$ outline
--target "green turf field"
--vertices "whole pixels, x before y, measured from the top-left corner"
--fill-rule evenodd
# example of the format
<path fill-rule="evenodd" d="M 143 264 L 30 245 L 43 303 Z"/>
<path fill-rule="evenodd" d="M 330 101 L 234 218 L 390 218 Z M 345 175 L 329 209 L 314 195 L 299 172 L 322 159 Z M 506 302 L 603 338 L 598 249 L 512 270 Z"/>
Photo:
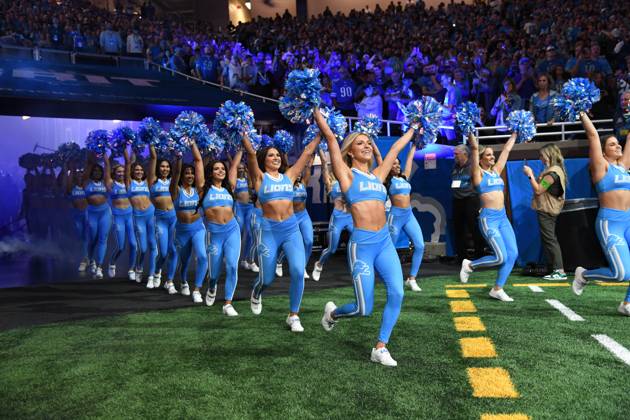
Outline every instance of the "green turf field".
<path fill-rule="evenodd" d="M 249 302 L 235 302 L 241 316 L 232 320 L 221 315 L 221 305 L 129 315 L 14 330 L 0 333 L 0 418 L 67 418 L 90 417 L 113 418 L 351 418 L 368 417 L 464 419 L 478 419 L 484 414 L 524 414 L 532 418 L 609 419 L 628 418 L 626 403 L 629 368 L 593 339 L 591 334 L 605 334 L 630 349 L 630 319 L 617 315 L 616 307 L 625 294 L 625 287 L 589 286 L 582 297 L 573 296 L 569 287 L 543 287 L 544 293 L 535 293 L 526 287 L 509 287 L 505 290 L 517 301 L 509 304 L 487 299 L 487 289 L 467 288 L 477 313 L 452 314 L 449 300 L 445 293 L 447 285 L 455 285 L 454 279 L 443 277 L 423 281 L 421 294 L 406 292 L 403 311 L 388 347 L 400 366 L 391 369 L 369 362 L 369 355 L 378 330 L 385 291 L 381 286 L 376 289 L 376 312 L 370 317 L 342 321 L 328 334 L 319 325 L 325 301 L 345 302 L 354 296 L 350 288 L 307 293 L 303 301 L 302 322 L 306 330 L 303 334 L 290 334 L 284 324 L 288 303 L 285 297 L 265 298 L 262 315 L 256 318 L 249 310 Z M 467 368 L 505 368 L 515 392 L 510 398 L 476 397 L 467 374 Z M 496 358 L 463 358 L 459 338 L 488 337 L 495 346 Z M 478 316 L 487 330 L 480 332 L 456 332 L 453 318 L 461 316 Z M 585 322 L 572 322 L 544 301 L 555 298 L 585 318 Z M 471 284 L 493 281 L 493 271 L 472 275 Z M 537 279 L 512 276 L 508 283 L 534 283 Z"/>

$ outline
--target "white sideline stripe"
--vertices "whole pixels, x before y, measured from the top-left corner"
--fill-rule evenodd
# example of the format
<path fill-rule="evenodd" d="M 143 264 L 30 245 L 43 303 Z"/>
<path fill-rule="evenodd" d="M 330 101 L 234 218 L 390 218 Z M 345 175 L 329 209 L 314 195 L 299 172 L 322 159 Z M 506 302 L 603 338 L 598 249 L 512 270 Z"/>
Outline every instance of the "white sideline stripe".
<path fill-rule="evenodd" d="M 567 318 L 572 321 L 584 321 L 584 318 L 577 314 L 572 310 L 563 304 L 559 301 L 554 299 L 546 299 L 546 302 L 559 311 Z"/>
<path fill-rule="evenodd" d="M 529 286 L 528 286 L 531 291 L 537 293 L 543 293 L 544 291 L 541 287 L 533 285 Z"/>
<path fill-rule="evenodd" d="M 606 335 L 602 334 L 595 334 L 591 336 L 597 340 L 600 344 L 613 354 L 613 355 L 626 364 L 630 366 L 630 351 L 620 344 L 613 339 Z"/>

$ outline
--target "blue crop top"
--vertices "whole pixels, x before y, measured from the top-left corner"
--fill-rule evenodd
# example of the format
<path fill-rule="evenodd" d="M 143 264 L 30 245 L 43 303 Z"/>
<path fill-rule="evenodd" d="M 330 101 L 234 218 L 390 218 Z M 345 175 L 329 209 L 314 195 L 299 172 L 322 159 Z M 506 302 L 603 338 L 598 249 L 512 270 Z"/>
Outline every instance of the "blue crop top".
<path fill-rule="evenodd" d="M 480 184 L 476 187 L 479 193 L 482 194 L 495 191 L 504 191 L 504 182 L 500 175 L 495 172 L 491 172 L 482 170 L 482 179 Z"/>
<path fill-rule="evenodd" d="M 176 211 L 196 212 L 199 202 L 199 196 L 197 192 L 196 188 L 192 188 L 192 193 L 187 193 L 184 188 L 180 187 L 179 186 L 179 190 L 177 200 L 175 200 L 174 205 Z"/>
<path fill-rule="evenodd" d="M 69 195 L 69 198 L 73 200 L 85 199 L 86 198 L 86 194 L 85 190 L 81 187 L 75 185 L 72 189 Z"/>
<path fill-rule="evenodd" d="M 401 177 L 392 177 L 389 188 L 389 194 L 393 196 L 394 195 L 410 195 L 411 191 L 411 186 L 408 181 Z"/>
<path fill-rule="evenodd" d="M 333 201 L 343 196 L 343 195 L 341 191 L 340 186 L 338 181 L 334 181 L 331 185 L 331 189 L 329 193 L 331 201 L 332 200 Z"/>
<path fill-rule="evenodd" d="M 110 198 L 113 200 L 124 199 L 129 198 L 129 195 L 126 188 L 125 184 L 120 183 L 116 181 L 113 181 L 110 193 Z"/>
<path fill-rule="evenodd" d="M 107 191 L 105 186 L 103 182 L 101 181 L 97 182 L 93 181 L 89 181 L 85 188 L 85 192 L 87 197 L 91 197 L 97 195 L 107 196 L 106 195 Z"/>
<path fill-rule="evenodd" d="M 148 197 L 150 195 L 148 185 L 146 180 L 138 182 L 139 181 L 133 180 L 132 180 L 130 185 L 129 196 L 129 197 L 146 196 Z"/>
<path fill-rule="evenodd" d="M 353 178 L 351 186 L 344 194 L 348 203 L 351 205 L 359 202 L 372 200 L 385 202 L 387 198 L 387 192 L 385 187 L 381 181 L 373 174 L 367 174 L 355 168 L 352 168 Z"/>
<path fill-rule="evenodd" d="M 204 210 L 208 208 L 219 207 L 233 207 L 233 198 L 227 189 L 222 187 L 218 188 L 212 185 L 208 190 L 204 197 L 202 202 L 202 206 Z"/>
<path fill-rule="evenodd" d="M 164 180 L 160 179 L 156 179 L 158 180 L 152 185 L 150 189 L 151 197 L 155 198 L 158 197 L 170 196 L 170 179 Z"/>
<path fill-rule="evenodd" d="M 249 186 L 246 178 L 238 178 L 236 182 L 235 190 L 235 194 L 237 194 L 245 192 L 249 192 Z"/>
<path fill-rule="evenodd" d="M 630 190 L 630 175 L 624 167 L 612 164 L 609 164 L 608 169 L 605 175 L 595 186 L 597 193 L 601 193 L 618 190 Z"/>
<path fill-rule="evenodd" d="M 307 199 L 307 191 L 305 185 L 302 183 L 300 183 L 296 186 L 294 186 L 294 194 L 293 201 L 296 202 L 301 203 L 305 203 Z"/>
<path fill-rule="evenodd" d="M 292 201 L 294 195 L 292 181 L 281 173 L 278 179 L 272 178 L 268 173 L 264 173 L 263 178 L 258 194 L 258 199 L 261 205 L 270 201 L 283 200 L 287 200 Z"/>

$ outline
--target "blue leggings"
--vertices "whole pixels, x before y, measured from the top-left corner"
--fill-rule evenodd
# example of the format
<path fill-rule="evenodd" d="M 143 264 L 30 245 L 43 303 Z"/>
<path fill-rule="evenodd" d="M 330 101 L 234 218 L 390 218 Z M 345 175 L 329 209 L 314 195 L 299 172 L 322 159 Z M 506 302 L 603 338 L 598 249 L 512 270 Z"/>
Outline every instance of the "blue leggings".
<path fill-rule="evenodd" d="M 125 249 L 125 243 L 129 242 L 129 269 L 133 269 L 135 265 L 137 252 L 137 245 L 131 207 L 128 207 L 124 209 L 113 207 L 112 210 L 114 231 L 116 235 L 116 247 L 110 258 L 110 264 L 115 265 L 119 257 Z"/>
<path fill-rule="evenodd" d="M 175 276 L 177 265 L 177 250 L 174 242 L 176 221 L 177 221 L 175 210 L 173 209 L 167 211 L 156 209 L 155 216 L 157 239 L 159 254 L 156 265 L 156 270 L 160 272 L 165 262 L 167 263 L 167 281 L 172 281 Z"/>
<path fill-rule="evenodd" d="M 89 250 L 89 234 L 87 218 L 87 210 L 80 210 L 73 208 L 72 213 L 74 226 L 77 234 L 81 242 L 81 259 L 91 258 Z"/>
<path fill-rule="evenodd" d="M 250 224 L 251 235 L 252 239 L 250 248 L 247 257 L 249 261 L 257 261 L 257 251 L 260 237 L 259 232 L 261 228 L 261 221 L 263 217 L 261 209 L 254 207 L 255 208 L 251 211 Z"/>
<path fill-rule="evenodd" d="M 334 209 L 329 222 L 329 226 L 327 235 L 328 239 L 328 247 L 324 249 L 318 261 L 321 267 L 337 250 L 340 240 L 341 235 L 344 229 L 351 233 L 353 232 L 353 223 L 351 213 Z"/>
<path fill-rule="evenodd" d="M 103 263 L 106 251 L 108 238 L 112 223 L 112 215 L 109 203 L 104 203 L 98 206 L 89 205 L 87 211 L 89 238 L 89 250 L 99 267 L 101 267 Z"/>
<path fill-rule="evenodd" d="M 498 273 L 495 285 L 502 288 L 506 282 L 509 275 L 510 274 L 518 256 L 518 250 L 516 242 L 515 234 L 504 209 L 499 210 L 487 208 L 483 208 L 480 213 L 479 218 L 480 229 L 483 236 L 494 251 L 494 255 L 485 256 L 471 262 L 472 269 L 499 266 Z"/>
<path fill-rule="evenodd" d="M 254 205 L 250 203 L 244 204 L 246 203 L 235 202 L 234 208 L 236 220 L 240 228 L 241 242 L 243 246 L 243 250 L 242 254 L 247 258 L 252 245 L 253 237 L 252 233 L 249 228 L 250 228 L 251 218 Z"/>
<path fill-rule="evenodd" d="M 630 239 L 630 210 L 625 211 L 607 208 L 600 208 L 596 221 L 596 233 L 603 251 L 609 263 L 609 268 L 602 268 L 591 270 L 586 270 L 583 275 L 585 279 L 589 280 L 616 281 L 630 281 L 630 251 L 629 247 Z M 630 301 L 630 286 L 625 296 L 625 301 Z"/>
<path fill-rule="evenodd" d="M 181 277 L 182 283 L 187 283 L 187 271 L 193 249 L 194 249 L 197 261 L 195 276 L 195 284 L 197 288 L 202 287 L 208 268 L 208 262 L 206 244 L 206 230 L 201 219 L 198 219 L 191 223 L 182 223 L 178 221 L 176 225 L 175 242 L 179 256 L 181 260 Z"/>
<path fill-rule="evenodd" d="M 307 264 L 312 253 L 313 241 L 313 225 L 309 215 L 307 211 L 304 210 L 294 214 L 297 219 L 300 232 L 302 237 L 305 250 L 305 260 Z M 283 263 L 285 259 L 284 251 L 281 251 L 278 260 L 279 264 Z"/>
<path fill-rule="evenodd" d="M 138 271 L 142 271 L 144 263 L 144 257 L 147 251 L 149 251 L 149 266 L 148 272 L 151 276 L 155 274 L 156 261 L 158 252 L 157 246 L 155 220 L 154 216 L 155 210 L 154 206 L 152 204 L 146 210 L 133 210 L 133 216 L 138 245 L 140 250 L 138 257 L 136 268 Z"/>
<path fill-rule="evenodd" d="M 392 207 L 389 215 L 388 222 L 390 233 L 392 237 L 392 241 L 395 246 L 402 231 L 404 231 L 414 245 L 414 251 L 412 257 L 410 272 L 410 276 L 414 278 L 417 276 L 422 260 L 424 249 L 424 241 L 422 232 L 417 220 L 414 215 L 411 207 L 404 208 Z"/>
<path fill-rule="evenodd" d="M 374 296 L 375 269 L 382 279 L 386 289 L 386 300 L 378 341 L 387 343 L 400 313 L 404 294 L 402 268 L 387 226 L 377 231 L 372 231 L 361 229 L 354 229 L 348 245 L 348 262 L 352 275 L 356 301 L 341 306 L 334 311 L 333 317 L 337 318 L 359 316 L 369 316 L 373 310 Z"/>
<path fill-rule="evenodd" d="M 263 217 L 261 223 L 261 228 L 258 233 L 259 237 L 258 256 L 260 271 L 254 286 L 254 294 L 256 298 L 260 297 L 264 289 L 273 282 L 275 275 L 275 268 L 279 250 L 283 250 L 287 257 L 290 276 L 289 298 L 290 302 L 290 312 L 295 313 L 299 312 L 304 286 L 304 276 L 305 264 L 304 246 L 296 217 L 292 216 L 288 219 L 281 222 L 271 220 Z"/>
<path fill-rule="evenodd" d="M 221 271 L 222 262 L 225 262 L 226 275 L 225 294 L 225 301 L 232 301 L 238 280 L 238 263 L 240 255 L 241 242 L 240 229 L 235 217 L 225 224 L 218 224 L 206 221 L 207 237 L 208 235 L 207 244 L 209 275 L 209 288 L 212 289 L 216 288 Z"/>

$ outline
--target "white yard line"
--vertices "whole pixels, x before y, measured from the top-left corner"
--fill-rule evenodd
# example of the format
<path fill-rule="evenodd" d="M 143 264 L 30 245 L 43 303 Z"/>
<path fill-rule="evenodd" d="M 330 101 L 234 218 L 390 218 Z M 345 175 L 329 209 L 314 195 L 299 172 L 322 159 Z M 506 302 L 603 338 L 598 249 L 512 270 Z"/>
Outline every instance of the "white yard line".
<path fill-rule="evenodd" d="M 584 318 L 577 314 L 572 310 L 563 304 L 559 301 L 554 299 L 546 299 L 546 302 L 559 311 L 567 318 L 572 321 L 584 321 Z"/>
<path fill-rule="evenodd" d="M 528 286 L 531 291 L 537 293 L 543 293 L 544 291 L 541 287 L 533 285 L 529 286 Z"/>
<path fill-rule="evenodd" d="M 603 334 L 595 334 L 591 336 L 597 340 L 600 344 L 613 354 L 613 355 L 626 364 L 630 366 L 630 351 L 620 344 L 613 339 Z"/>

